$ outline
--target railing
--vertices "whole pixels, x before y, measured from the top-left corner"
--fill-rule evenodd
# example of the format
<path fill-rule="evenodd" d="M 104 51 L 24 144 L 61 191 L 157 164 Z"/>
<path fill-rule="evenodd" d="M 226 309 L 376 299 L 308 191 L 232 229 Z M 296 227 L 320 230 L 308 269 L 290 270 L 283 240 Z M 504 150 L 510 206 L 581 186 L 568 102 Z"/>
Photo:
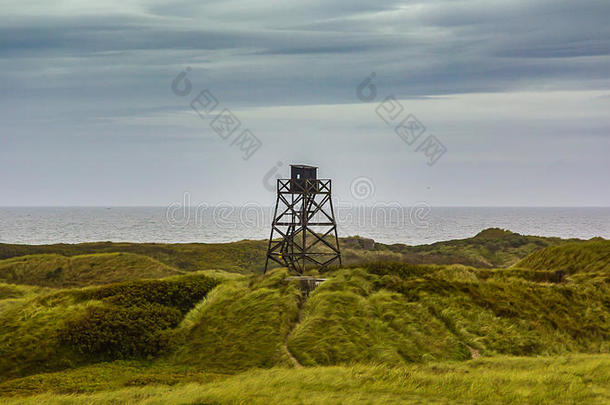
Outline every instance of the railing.
<path fill-rule="evenodd" d="M 278 179 L 277 187 L 278 193 L 301 194 L 329 194 L 331 191 L 331 179 Z"/>

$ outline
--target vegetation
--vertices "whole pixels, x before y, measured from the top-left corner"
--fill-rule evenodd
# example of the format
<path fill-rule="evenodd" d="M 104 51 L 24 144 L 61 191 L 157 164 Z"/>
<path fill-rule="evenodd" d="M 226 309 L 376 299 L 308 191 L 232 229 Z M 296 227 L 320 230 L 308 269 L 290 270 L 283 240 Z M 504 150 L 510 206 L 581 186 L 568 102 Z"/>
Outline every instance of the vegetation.
<path fill-rule="evenodd" d="M 139 357 L 157 354 L 163 347 L 161 332 L 170 328 L 177 326 L 181 318 L 179 311 L 175 309 L 153 304 L 142 307 L 132 306 L 124 308 L 115 306 L 105 307 L 98 307 L 94 306 L 86 308 L 85 313 L 75 319 L 69 319 L 58 332 L 59 342 L 64 345 L 69 346 L 81 354 L 88 355 L 98 355 L 110 358 L 120 358 Z"/>
<path fill-rule="evenodd" d="M 355 263 L 385 261 L 404 262 L 412 264 L 462 264 L 482 268 L 507 267 L 512 265 L 529 254 L 541 248 L 566 242 L 558 238 L 527 236 L 496 228 L 491 228 L 481 232 L 472 238 L 440 242 L 428 245 L 414 246 L 409 246 L 401 244 L 386 245 L 362 238 L 352 238 L 342 241 L 342 247 L 347 263 Z"/>
<path fill-rule="evenodd" d="M 130 387 L 136 387 L 150 385 L 165 385 L 169 386 L 191 382 L 203 383 L 221 379 L 227 376 L 203 371 L 197 368 L 185 366 L 178 366 L 139 360 L 119 360 L 111 362 L 104 362 L 61 371 L 37 374 L 25 377 L 11 379 L 0 383 L 0 397 L 25 396 L 48 392 L 62 394 L 87 393 Z M 6 398 L 2 398 L 5 404 Z"/>
<path fill-rule="evenodd" d="M 35 287 L 22 285 L 0 283 L 0 304 L 4 300 L 15 299 L 19 298 L 30 297 L 52 291 L 48 288 Z"/>
<path fill-rule="evenodd" d="M 174 268 L 185 271 L 193 271 L 209 269 L 218 269 L 237 272 L 257 270 L 263 270 L 267 246 L 265 241 L 255 241 L 245 240 L 231 243 L 198 244 L 126 243 L 100 242 L 75 244 L 33 245 L 20 245 L 0 244 L 0 259 L 29 255 L 42 254 L 56 254 L 64 256 L 73 256 L 93 254 L 122 252 L 147 256 Z"/>
<path fill-rule="evenodd" d="M 0 245 L 1 254 L 25 253 L 0 260 L 0 345 L 0 396 L 3 402 L 26 403 L 279 403 L 455 402 L 610 402 L 610 305 L 609 240 L 565 241 L 519 235 L 494 228 L 469 239 L 418 247 L 379 244 L 363 238 L 346 238 L 343 250 L 357 263 L 324 271 L 325 281 L 306 297 L 285 269 L 274 269 L 263 276 L 249 266 L 260 262 L 256 240 L 224 245 L 93 244 L 38 246 Z M 128 250 L 93 252 L 113 247 Z M 231 254 L 238 260 L 229 266 Z M 248 253 L 235 251 L 242 245 Z"/>
<path fill-rule="evenodd" d="M 163 335 L 179 323 L 184 313 L 197 304 L 219 282 L 203 275 L 195 274 L 159 280 L 144 280 L 93 288 L 64 290 L 48 294 L 14 300 L 8 303 L 0 313 L 0 379 L 68 368 L 100 361 L 124 358 L 145 358 L 150 355 L 158 354 L 168 345 Z"/>
<path fill-rule="evenodd" d="M 182 337 L 181 344 L 172 358 L 174 363 L 191 365 L 218 372 L 234 372 L 253 367 L 269 367 L 287 362 L 287 354 L 284 347 L 284 343 L 287 333 L 297 319 L 300 293 L 294 286 L 281 282 L 287 274 L 285 270 L 277 270 L 261 280 L 255 280 L 249 285 L 244 282 L 225 283 L 212 292 L 209 297 L 190 312 L 176 335 Z"/>
<path fill-rule="evenodd" d="M 20 380 L 0 385 L 0 389 L 32 394 L 50 389 L 50 393 L 24 397 L 6 398 L 5 404 L 91 404 L 95 405 L 124 403 L 135 404 L 234 404 L 238 403 L 265 404 L 273 403 L 338 404 L 386 403 L 390 404 L 455 403 L 495 404 L 502 403 L 570 404 L 579 403 L 610 403 L 610 357 L 600 355 L 572 355 L 548 358 L 499 357 L 491 359 L 481 359 L 458 363 L 433 363 L 392 368 L 387 366 L 368 366 L 362 365 L 289 369 L 275 368 L 264 370 L 256 369 L 223 379 L 211 379 L 202 375 L 198 381 L 171 386 L 175 381 L 165 373 L 142 372 L 144 384 L 148 379 L 155 385 L 108 390 L 121 385 L 140 385 L 138 380 L 125 384 L 135 374 L 135 370 L 123 371 L 112 365 L 86 370 L 93 372 L 88 379 L 81 371 L 52 376 L 42 375 L 35 384 L 30 380 Z M 75 392 L 88 392 L 100 389 L 105 390 L 95 393 L 64 395 Z M 110 381 L 110 375 L 118 375 L 119 382 Z M 194 376 L 185 376 L 185 381 L 192 381 Z"/>
<path fill-rule="evenodd" d="M 568 351 L 610 351 L 610 312 L 607 307 L 610 285 L 604 281 L 553 283 L 532 281 L 518 277 L 494 276 L 493 272 L 462 266 L 431 266 L 400 264 L 378 264 L 369 266 L 367 271 L 359 269 L 340 270 L 331 274 L 331 278 L 316 289 L 305 305 L 304 317 L 291 336 L 287 346 L 298 360 L 307 365 L 347 364 L 357 362 L 397 364 L 435 359 L 467 360 L 474 353 L 485 355 L 505 354 L 526 355 L 562 353 Z"/>
<path fill-rule="evenodd" d="M 519 267 L 537 270 L 554 270 L 563 271 L 568 274 L 583 273 L 601 273 L 610 274 L 610 240 L 606 240 L 599 238 L 580 243 L 568 243 L 557 246 L 547 248 L 533 253 L 519 262 L 516 266 Z"/>
<path fill-rule="evenodd" d="M 157 278 L 180 274 L 181 272 L 160 262 L 145 256 L 128 253 L 107 253 L 103 254 L 91 254 L 68 257 L 57 254 L 42 254 L 21 256 L 0 261 L 0 280 L 9 283 L 55 287 L 78 287 L 91 285 L 106 284 L 145 278 Z"/>
<path fill-rule="evenodd" d="M 306 304 L 302 320 L 292 334 L 288 342 L 288 348 L 301 363 L 308 366 L 362 363 L 383 363 L 392 365 L 436 359 L 449 359 L 462 360 L 470 358 L 468 348 L 424 305 L 418 302 L 410 302 L 402 294 L 388 290 L 375 288 L 380 278 L 358 269 L 342 271 L 316 289 Z"/>
<path fill-rule="evenodd" d="M 383 261 L 404 262 L 414 264 L 462 264 L 482 268 L 509 267 L 536 250 L 565 242 L 558 238 L 527 236 L 493 228 L 483 231 L 472 238 L 435 243 L 430 245 L 412 246 L 401 244 L 386 245 L 366 238 L 356 237 L 340 238 L 344 263 L 354 264 Z M 130 253 L 149 257 L 178 270 L 191 271 L 214 269 L 243 273 L 260 272 L 264 269 L 267 244 L 264 240 L 244 240 L 240 242 L 208 244 L 199 243 L 179 244 L 98 242 L 94 243 L 42 245 L 20 245 L 0 244 L 0 259 L 4 259 L 28 255 L 53 254 L 64 256 L 73 256 L 119 252 Z M 17 279 L 9 282 L 21 283 Z M 54 267 L 46 271 L 54 271 Z M 72 280 L 71 276 L 65 280 Z"/>

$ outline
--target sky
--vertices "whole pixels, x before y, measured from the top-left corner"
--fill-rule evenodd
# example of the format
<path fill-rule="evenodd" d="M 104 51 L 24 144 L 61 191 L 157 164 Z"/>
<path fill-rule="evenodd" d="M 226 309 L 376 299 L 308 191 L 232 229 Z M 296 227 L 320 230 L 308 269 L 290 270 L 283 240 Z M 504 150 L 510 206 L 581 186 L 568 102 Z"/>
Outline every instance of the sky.
<path fill-rule="evenodd" d="M 265 206 L 274 203 L 273 180 L 278 176 L 287 177 L 290 163 L 317 165 L 321 178 L 332 178 L 334 198 L 366 204 L 397 202 L 408 206 L 422 202 L 434 206 L 610 206 L 610 1 L 537 0 L 305 1 L 97 0 L 0 1 L 0 206 L 167 206 L 188 196 L 193 205 L 256 202 Z M 364 196 L 358 193 L 360 187 L 369 187 Z"/>

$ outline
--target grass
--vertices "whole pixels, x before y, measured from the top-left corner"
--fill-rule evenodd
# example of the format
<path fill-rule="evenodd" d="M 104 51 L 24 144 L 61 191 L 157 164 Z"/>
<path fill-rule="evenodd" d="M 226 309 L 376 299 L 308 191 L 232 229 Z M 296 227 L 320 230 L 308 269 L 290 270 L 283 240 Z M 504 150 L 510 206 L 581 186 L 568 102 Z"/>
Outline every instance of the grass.
<path fill-rule="evenodd" d="M 370 270 L 381 275 L 382 287 L 401 292 L 409 299 L 424 303 L 463 341 L 487 354 L 499 353 L 521 355 L 560 353 L 566 351 L 609 351 L 608 340 L 610 336 L 610 315 L 607 304 L 610 293 L 610 285 L 604 280 L 581 282 L 569 280 L 559 283 L 539 282 L 513 277 L 488 278 L 488 271 L 452 266 L 428 274 L 408 276 L 411 265 L 401 265 L 396 268 L 385 266 Z M 482 272 L 484 277 L 478 276 Z"/>
<path fill-rule="evenodd" d="M 3 283 L 0 282 L 0 306 L 3 300 L 9 300 L 18 299 L 26 297 L 31 297 L 52 291 L 50 288 L 22 285 Z"/>
<path fill-rule="evenodd" d="M 536 270 L 553 270 L 562 271 L 568 274 L 583 273 L 601 273 L 610 274 L 610 240 L 606 240 L 599 238 L 580 243 L 568 243 L 557 246 L 549 247 L 533 253 L 519 262 L 516 266 Z"/>
<path fill-rule="evenodd" d="M 258 275 L 260 240 L 221 245 L 93 244 L 38 246 L 0 245 L 0 255 L 25 254 L 0 260 L 0 323 L 0 393 L 3 403 L 223 403 L 446 403 L 461 402 L 475 403 L 522 402 L 541 403 L 610 402 L 610 275 L 608 271 L 608 240 L 562 242 L 554 239 L 523 236 L 493 228 L 473 238 L 420 247 L 378 244 L 365 238 L 345 238 L 344 252 L 358 263 L 322 272 L 326 280 L 306 298 L 284 268 Z M 130 250 L 111 253 L 110 248 Z"/>
<path fill-rule="evenodd" d="M 47 377 L 41 377 L 43 387 L 29 391 L 42 391 L 51 388 L 51 393 L 22 397 L 6 398 L 5 404 L 115 404 L 119 403 L 142 404 L 224 404 L 247 403 L 258 404 L 281 403 L 323 404 L 349 404 L 388 403 L 392 404 L 461 403 L 493 404 L 502 403 L 570 404 L 575 403 L 610 403 L 610 355 L 571 355 L 548 358 L 499 357 L 492 359 L 481 359 L 458 363 L 446 362 L 398 367 L 357 365 L 290 369 L 274 368 L 265 370 L 255 369 L 224 379 L 210 381 L 203 375 L 200 381 L 170 386 L 157 384 L 144 387 L 134 387 L 83 394 L 57 394 L 58 389 L 43 384 Z M 57 385 L 64 393 L 66 389 L 65 383 Z M 98 386 L 103 390 L 107 385 L 103 383 Z"/>
<path fill-rule="evenodd" d="M 558 238 L 552 238 L 521 235 L 507 231 L 491 228 L 471 238 L 436 243 L 431 245 L 409 246 L 402 244 L 389 245 L 375 242 L 370 239 L 355 237 L 340 238 L 340 243 L 344 263 L 349 264 L 384 261 L 404 262 L 414 264 L 462 264 L 482 268 L 509 267 L 536 250 L 566 242 Z M 75 244 L 33 245 L 22 245 L 0 244 L 0 260 L 27 255 L 54 254 L 68 256 L 123 252 L 146 256 L 173 268 L 184 271 L 193 271 L 214 269 L 242 273 L 260 273 L 264 269 L 267 244 L 266 240 L 244 240 L 239 242 L 206 244 L 200 243 L 174 244 L 150 243 L 122 243 L 102 242 Z"/>
<path fill-rule="evenodd" d="M 517 277 L 494 277 L 489 271 L 461 266 L 432 266 L 382 263 L 365 269 L 340 270 L 329 274 L 330 278 L 315 290 L 305 305 L 303 317 L 288 341 L 288 348 L 301 363 L 312 366 L 321 365 L 349 364 L 353 362 L 396 365 L 434 360 L 465 360 L 476 352 L 488 356 L 502 354 L 523 355 L 556 354 L 575 351 L 610 352 L 610 314 L 607 305 L 610 287 L 606 281 L 552 283 L 531 281 Z"/>
<path fill-rule="evenodd" d="M 140 359 L 159 354 L 169 343 L 166 336 L 169 329 L 178 325 L 184 314 L 197 304 L 219 281 L 197 273 L 158 280 L 143 280 L 82 289 L 70 289 L 13 300 L 0 311 L 0 380 L 48 371 L 60 370 L 94 362 L 124 358 Z"/>
<path fill-rule="evenodd" d="M 217 372 L 237 372 L 253 367 L 270 367 L 288 361 L 283 346 L 286 335 L 297 317 L 300 294 L 294 286 L 282 284 L 282 280 L 287 273 L 281 270 L 277 270 L 261 280 L 255 280 L 248 285 L 245 281 L 228 282 L 214 289 L 207 298 L 186 315 L 179 329 L 175 333 L 180 344 L 171 359 L 174 363 L 194 366 Z"/>
<path fill-rule="evenodd" d="M 441 359 L 451 359 L 462 360 L 471 358 L 467 347 L 456 338 L 435 315 L 419 302 L 409 302 L 402 294 L 386 290 L 379 290 L 374 287 L 377 277 L 359 269 L 347 272 L 343 271 L 317 288 L 305 305 L 303 318 L 292 334 L 288 342 L 289 349 L 302 364 L 311 366 L 320 365 L 350 364 L 355 362 L 380 363 L 395 365 L 426 360 Z"/>
<path fill-rule="evenodd" d="M 105 253 L 81 255 L 68 257 L 57 254 L 42 254 L 21 256 L 0 261 L 0 280 L 6 283 L 33 285 L 58 288 L 75 287 L 113 283 L 144 278 L 160 278 L 180 274 L 180 271 L 146 256 L 129 253 Z"/>
<path fill-rule="evenodd" d="M 38 393 L 51 392 L 59 394 L 91 393 L 99 391 L 112 390 L 128 387 L 136 387 L 150 385 L 172 385 L 193 382 L 207 382 L 227 377 L 223 375 L 211 373 L 196 368 L 137 360 L 119 360 L 112 362 L 104 362 L 56 372 L 42 373 L 24 377 L 11 379 L 0 383 L 0 397 L 6 397 L 32 395 Z"/>
<path fill-rule="evenodd" d="M 607 304 L 610 294 L 610 284 L 603 278 L 554 282 L 533 280 L 527 269 L 510 275 L 511 269 L 490 270 L 458 265 L 413 265 L 401 263 L 378 263 L 356 268 L 334 270 L 326 274 L 327 280 L 304 301 L 295 283 L 286 282 L 286 270 L 277 269 L 264 276 L 241 276 L 218 272 L 220 279 L 207 278 L 205 271 L 157 280 L 141 280 L 96 287 L 78 288 L 8 299 L 0 316 L 0 379 L 6 379 L 119 359 L 166 361 L 177 366 L 185 365 L 219 373 L 236 373 L 255 367 L 272 367 L 296 362 L 308 366 L 349 365 L 355 363 L 399 366 L 443 360 L 466 360 L 474 356 L 563 354 L 571 352 L 606 353 L 610 351 L 610 314 Z"/>
<path fill-rule="evenodd" d="M 210 269 L 216 269 L 235 272 L 263 271 L 267 245 L 264 241 L 255 241 L 245 240 L 240 242 L 203 244 L 193 243 L 181 244 L 109 242 L 101 242 L 74 244 L 33 245 L 22 245 L 0 244 L 0 259 L 4 259 L 26 255 L 43 254 L 58 254 L 64 256 L 74 256 L 91 254 L 123 252 L 141 255 L 149 257 L 174 268 L 185 271 L 194 271 Z"/>
<path fill-rule="evenodd" d="M 483 231 L 471 238 L 439 242 L 430 245 L 410 246 L 399 244 L 388 245 L 377 243 L 372 240 L 363 238 L 348 238 L 340 240 L 345 263 L 356 263 L 385 261 L 402 262 L 413 264 L 462 264 L 480 268 L 508 267 L 514 264 L 529 254 L 544 247 L 565 243 L 566 241 L 558 238 L 554 238 L 522 235 L 497 228 L 490 228 Z"/>

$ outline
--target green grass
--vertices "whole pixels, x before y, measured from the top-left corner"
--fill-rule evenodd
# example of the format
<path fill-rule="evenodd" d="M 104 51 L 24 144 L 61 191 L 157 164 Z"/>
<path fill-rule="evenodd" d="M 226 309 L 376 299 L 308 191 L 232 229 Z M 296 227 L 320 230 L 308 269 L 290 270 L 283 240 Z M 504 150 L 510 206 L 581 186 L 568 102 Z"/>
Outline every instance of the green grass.
<path fill-rule="evenodd" d="M 413 264 L 462 264 L 480 268 L 508 267 L 514 264 L 529 254 L 544 247 L 565 243 L 566 241 L 558 238 L 554 238 L 522 235 L 497 228 L 491 228 L 483 231 L 471 238 L 439 242 L 430 245 L 410 246 L 400 244 L 386 245 L 362 238 L 349 238 L 340 240 L 346 264 L 385 261 L 402 262 Z"/>
<path fill-rule="evenodd" d="M 276 270 L 260 280 L 256 279 L 248 285 L 245 281 L 227 282 L 217 288 L 188 314 L 175 334 L 180 344 L 171 358 L 175 364 L 185 364 L 219 372 L 234 372 L 253 367 L 269 367 L 287 362 L 284 344 L 286 336 L 297 316 L 300 294 L 294 286 L 281 283 L 286 274 L 284 270 Z"/>
<path fill-rule="evenodd" d="M 237 272 L 263 271 L 267 245 L 265 241 L 255 241 L 245 240 L 240 242 L 203 244 L 195 243 L 180 244 L 109 242 L 101 242 L 74 244 L 35 245 L 22 245 L 0 244 L 0 260 L 19 256 L 39 254 L 58 254 L 64 256 L 74 256 L 90 254 L 123 252 L 146 256 L 179 270 L 192 271 L 214 269 Z"/>
<path fill-rule="evenodd" d="M 518 358 L 502 357 L 491 359 L 481 359 L 458 363 L 435 363 L 397 367 L 360 365 L 290 369 L 276 368 L 265 370 L 253 370 L 224 379 L 209 382 L 205 376 L 199 382 L 174 385 L 152 385 L 144 387 L 134 387 L 83 394 L 66 395 L 49 393 L 26 397 L 6 398 L 6 404 L 115 404 L 119 403 L 140 404 L 232 404 L 240 403 L 263 404 L 275 403 L 282 404 L 361 404 L 384 403 L 397 404 L 458 403 L 487 404 L 510 403 L 562 404 L 585 403 L 610 403 L 610 355 L 573 355 L 549 358 Z M 59 384 L 57 389 L 44 383 L 49 380 L 43 376 L 41 389 L 32 387 L 32 391 L 66 391 L 66 384 Z"/>
<path fill-rule="evenodd" d="M 227 376 L 207 372 L 197 368 L 158 363 L 154 364 L 149 361 L 125 360 L 120 360 L 112 362 L 104 362 L 61 371 L 37 374 L 25 377 L 11 379 L 0 383 L 0 397 L 24 396 L 47 392 L 62 394 L 87 393 L 108 390 L 114 390 L 126 387 L 136 387 L 150 385 L 172 385 L 193 382 L 204 382 L 218 380 Z"/>
<path fill-rule="evenodd" d="M 379 278 L 360 269 L 343 271 L 317 288 L 306 303 L 302 320 L 291 335 L 287 347 L 302 364 L 311 366 L 322 365 L 350 364 L 355 362 L 380 363 L 393 365 L 437 359 L 451 359 L 462 360 L 470 358 L 470 354 L 466 346 L 446 328 L 442 321 L 433 315 L 426 306 L 419 302 L 410 302 L 402 294 L 383 289 L 379 290 L 374 285 Z"/>
<path fill-rule="evenodd" d="M 186 365 L 220 373 L 237 373 L 253 367 L 271 367 L 296 362 L 308 366 L 349 365 L 353 363 L 401 365 L 443 360 L 466 360 L 473 356 L 562 354 L 570 352 L 610 352 L 610 312 L 607 305 L 610 295 L 610 284 L 606 279 L 566 280 L 559 282 L 538 281 L 527 269 L 510 275 L 511 269 L 490 270 L 458 265 L 413 265 L 401 263 L 380 263 L 331 271 L 325 275 L 328 279 L 304 301 L 295 283 L 286 282 L 286 270 L 275 270 L 264 276 L 228 277 L 221 280 L 208 278 L 205 271 L 158 280 L 142 280 L 10 299 L 0 315 L 0 377 L 4 379 L 117 359 L 136 359 L 163 360 L 175 365 Z"/>
<path fill-rule="evenodd" d="M 609 402 L 610 370 L 610 274 L 608 270 L 608 240 L 570 241 L 524 236 L 493 228 L 470 239 L 417 247 L 378 244 L 363 238 L 343 239 L 348 267 L 325 270 L 322 275 L 328 279 L 305 299 L 296 282 L 288 280 L 286 269 L 275 269 L 264 275 L 258 274 L 264 260 L 264 241 L 244 241 L 231 244 L 89 244 L 36 246 L 0 245 L 0 307 L 0 394 L 17 403 L 373 403 L 527 402 L 540 403 Z"/>
<path fill-rule="evenodd" d="M 384 263 L 370 266 L 369 270 L 358 269 L 340 270 L 329 274 L 330 279 L 315 290 L 305 305 L 302 319 L 288 340 L 288 348 L 302 364 L 313 365 L 349 364 L 353 362 L 397 364 L 447 359 L 460 360 L 471 358 L 471 352 L 489 356 L 500 354 L 524 355 L 553 354 L 577 351 L 610 352 L 610 315 L 607 304 L 610 294 L 610 285 L 604 281 L 552 283 L 531 281 L 517 277 L 494 277 L 491 270 L 480 270 L 463 266 L 433 266 Z"/>
<path fill-rule="evenodd" d="M 13 300 L 0 311 L 0 380 L 46 371 L 59 370 L 85 364 L 121 358 L 144 358 L 161 353 L 169 344 L 168 330 L 178 325 L 184 315 L 201 300 L 219 281 L 200 274 L 191 274 L 158 280 L 143 280 L 82 289 L 70 289 Z"/>
<path fill-rule="evenodd" d="M 568 274 L 583 273 L 601 273 L 610 274 L 610 240 L 606 240 L 599 238 L 580 243 L 568 243 L 557 246 L 550 247 L 533 253 L 519 262 L 516 266 L 536 270 L 556 270 L 563 271 Z"/>
<path fill-rule="evenodd" d="M 0 282 L 0 303 L 4 300 L 18 299 L 26 297 L 30 297 L 41 294 L 53 291 L 49 288 L 39 287 L 34 286 L 20 285 L 4 283 Z"/>
<path fill-rule="evenodd" d="M 90 254 L 67 257 L 57 254 L 42 254 L 21 256 L 0 261 L 0 282 L 61 288 L 114 283 L 124 281 L 146 278 L 158 278 L 181 274 L 181 272 L 167 265 L 145 256 L 128 253 L 106 253 L 102 254 Z"/>
<path fill-rule="evenodd" d="M 521 235 L 493 228 L 483 231 L 472 238 L 434 243 L 430 245 L 412 246 L 401 244 L 387 244 L 377 243 L 370 239 L 357 237 L 339 238 L 345 264 L 358 264 L 367 262 L 394 261 L 415 264 L 463 264 L 481 268 L 508 267 L 538 249 L 567 242 L 563 239 Z M 244 240 L 239 242 L 206 244 L 200 243 L 174 244 L 148 243 L 123 243 L 102 242 L 75 244 L 33 245 L 20 245 L 0 244 L 0 259 L 39 254 L 55 254 L 67 256 L 122 252 L 147 256 L 173 268 L 185 271 L 193 271 L 213 269 L 245 273 L 261 273 L 264 268 L 267 245 L 266 240 Z"/>
<path fill-rule="evenodd" d="M 610 334 L 610 312 L 607 305 L 610 294 L 610 284 L 603 280 L 596 280 L 583 283 L 569 280 L 561 283 L 535 282 L 517 277 L 502 278 L 487 278 L 488 271 L 483 269 L 484 277 L 479 276 L 480 270 L 453 266 L 428 274 L 407 275 L 411 270 L 409 265 L 401 265 L 394 268 L 381 266 L 370 271 L 382 275 L 381 287 L 403 293 L 407 299 L 422 302 L 445 323 L 462 341 L 488 355 L 499 353 L 521 355 L 561 353 L 567 351 L 608 351 Z"/>

